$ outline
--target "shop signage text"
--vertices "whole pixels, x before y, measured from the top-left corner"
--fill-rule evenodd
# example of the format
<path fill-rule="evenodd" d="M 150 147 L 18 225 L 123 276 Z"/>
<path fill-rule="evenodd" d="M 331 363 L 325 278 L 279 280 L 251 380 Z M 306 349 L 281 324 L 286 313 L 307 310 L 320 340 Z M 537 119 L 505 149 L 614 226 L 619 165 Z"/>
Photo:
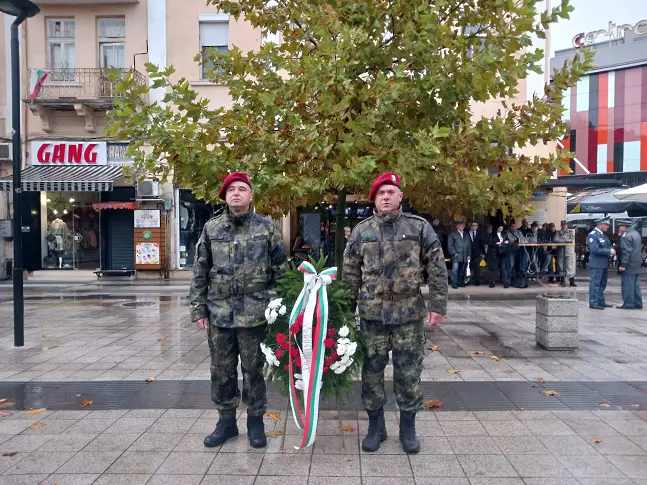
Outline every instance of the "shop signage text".
<path fill-rule="evenodd" d="M 581 33 L 573 37 L 573 45 L 578 48 L 595 44 L 601 38 L 606 38 L 610 41 L 623 38 L 626 31 L 633 31 L 636 36 L 642 36 L 647 34 L 647 19 L 643 19 L 633 24 L 616 25 L 614 22 L 610 21 L 606 30 L 599 30 L 586 33 Z"/>
<path fill-rule="evenodd" d="M 70 165 L 74 166 L 85 165 L 107 165 L 106 142 L 90 142 L 86 141 L 80 142 L 47 141 L 34 141 L 31 148 L 32 166 L 51 166 Z"/>

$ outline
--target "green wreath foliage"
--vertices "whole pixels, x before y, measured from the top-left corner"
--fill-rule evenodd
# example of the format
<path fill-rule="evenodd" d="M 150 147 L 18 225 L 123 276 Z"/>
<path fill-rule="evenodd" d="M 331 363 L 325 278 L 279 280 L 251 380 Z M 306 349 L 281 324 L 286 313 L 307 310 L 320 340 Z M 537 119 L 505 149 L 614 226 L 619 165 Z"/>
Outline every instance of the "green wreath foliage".
<path fill-rule="evenodd" d="M 327 288 L 329 314 L 328 321 L 328 331 L 321 395 L 322 399 L 335 399 L 342 402 L 352 386 L 353 377 L 358 377 L 363 362 L 364 352 L 356 322 L 354 311 L 351 306 L 351 294 L 348 286 L 341 281 L 334 280 Z M 291 348 L 295 348 L 295 338 L 290 338 L 290 325 L 289 320 L 292 309 L 303 287 L 304 281 L 304 273 L 298 270 L 298 265 L 292 262 L 289 269 L 282 274 L 277 282 L 276 291 L 286 309 L 285 314 L 281 315 L 272 323 L 268 324 L 265 345 L 272 350 L 279 362 L 278 366 L 266 364 L 266 379 L 277 383 L 280 391 L 283 395 L 288 396 L 290 382 L 288 368 L 290 350 L 281 345 L 282 338 L 277 336 L 282 335 L 288 340 Z M 348 340 L 357 343 L 356 352 L 352 355 L 353 361 L 340 375 L 329 369 L 333 362 L 341 360 L 340 356 L 336 357 L 337 341 L 340 337 L 339 330 L 345 326 L 349 329 Z M 310 262 L 319 274 L 327 267 L 327 256 L 316 260 L 310 257 Z M 300 359 L 294 359 L 293 372 L 300 373 Z M 298 331 L 296 342 L 301 345 L 301 330 Z M 330 346 L 331 340 L 335 343 Z M 303 394 L 299 391 L 299 397 Z"/>

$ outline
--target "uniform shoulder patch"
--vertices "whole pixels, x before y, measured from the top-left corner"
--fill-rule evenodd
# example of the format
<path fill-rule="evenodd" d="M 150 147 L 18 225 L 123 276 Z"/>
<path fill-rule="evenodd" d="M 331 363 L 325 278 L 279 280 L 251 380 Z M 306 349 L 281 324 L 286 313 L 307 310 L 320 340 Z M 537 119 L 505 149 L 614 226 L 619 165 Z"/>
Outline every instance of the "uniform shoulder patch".
<path fill-rule="evenodd" d="M 371 216 L 367 218 L 358 223 L 355 227 L 356 228 L 362 227 L 372 221 L 374 218 L 375 217 Z"/>
<path fill-rule="evenodd" d="M 420 216 L 408 213 L 403 213 L 403 217 L 404 216 L 411 219 L 415 219 L 427 224 L 429 224 L 429 221 L 428 221 L 424 218 Z"/>

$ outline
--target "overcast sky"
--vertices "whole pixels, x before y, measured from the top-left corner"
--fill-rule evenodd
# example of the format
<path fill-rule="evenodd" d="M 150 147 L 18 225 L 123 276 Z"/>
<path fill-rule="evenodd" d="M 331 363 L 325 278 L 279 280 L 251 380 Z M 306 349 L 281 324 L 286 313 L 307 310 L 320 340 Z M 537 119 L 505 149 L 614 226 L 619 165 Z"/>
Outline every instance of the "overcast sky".
<path fill-rule="evenodd" d="M 618 25 L 625 24 L 634 24 L 640 20 L 647 19 L 647 0 L 570 0 L 571 5 L 576 9 L 571 14 L 569 20 L 562 21 L 555 25 L 551 26 L 551 57 L 554 56 L 555 51 L 572 47 L 572 40 L 574 36 L 582 32 L 588 32 L 607 28 L 610 20 Z M 543 93 L 543 76 L 532 74 L 528 81 L 529 96 L 533 91 Z M 560 0 L 551 0 L 552 6 L 560 5 Z M 543 40 L 538 40 L 535 45 L 543 47 Z"/>

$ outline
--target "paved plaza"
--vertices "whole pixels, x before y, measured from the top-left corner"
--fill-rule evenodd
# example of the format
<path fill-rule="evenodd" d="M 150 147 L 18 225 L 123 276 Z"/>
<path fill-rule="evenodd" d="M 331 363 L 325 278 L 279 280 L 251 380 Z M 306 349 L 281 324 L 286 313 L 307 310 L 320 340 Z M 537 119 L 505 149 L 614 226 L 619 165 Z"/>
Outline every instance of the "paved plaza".
<path fill-rule="evenodd" d="M 359 451 L 367 423 L 359 401 L 359 382 L 339 411 L 336 403 L 324 403 L 316 444 L 309 450 L 293 450 L 299 439 L 283 398 L 270 386 L 269 406 L 275 415 L 265 417 L 267 432 L 273 431 L 266 450 L 251 450 L 246 439 L 244 409 L 238 422 L 241 436 L 216 449 L 204 449 L 202 439 L 215 428 L 217 414 L 210 405 L 208 349 L 204 334 L 189 323 L 183 284 L 138 286 L 65 283 L 27 287 L 25 348 L 13 349 L 12 305 L 0 288 L 0 401 L 0 449 L 0 484 L 92 485 L 276 484 L 401 485 L 647 485 L 647 312 L 610 309 L 598 313 L 587 309 L 585 287 L 569 293 L 580 298 L 580 347 L 576 352 L 551 352 L 538 349 L 534 339 L 534 296 L 545 289 L 532 292 L 474 289 L 452 293 L 448 316 L 439 328 L 428 330 L 423 389 L 426 399 L 442 399 L 444 407 L 419 413 L 417 429 L 423 448 L 418 456 L 403 455 L 398 440 L 397 414 L 391 398 L 387 414 L 389 439 L 376 455 Z M 618 287 L 612 285 L 608 293 L 609 303 L 620 304 Z"/>

